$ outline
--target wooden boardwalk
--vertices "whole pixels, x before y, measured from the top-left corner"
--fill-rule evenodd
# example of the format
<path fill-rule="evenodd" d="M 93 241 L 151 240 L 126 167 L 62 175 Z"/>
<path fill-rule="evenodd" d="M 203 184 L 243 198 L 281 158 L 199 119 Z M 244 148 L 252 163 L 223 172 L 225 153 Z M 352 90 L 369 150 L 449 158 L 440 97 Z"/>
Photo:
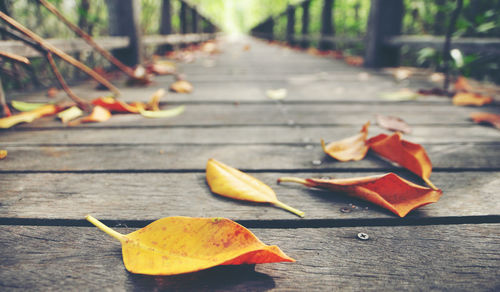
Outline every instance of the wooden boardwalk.
<path fill-rule="evenodd" d="M 397 83 L 390 76 L 349 66 L 342 62 L 313 56 L 249 39 L 233 42 L 226 39 L 220 42 L 221 55 L 200 57 L 193 64 L 180 64 L 180 69 L 194 85 L 195 91 L 190 95 L 168 94 L 164 101 L 169 104 L 186 104 L 186 113 L 171 119 L 146 119 L 136 115 L 115 116 L 105 123 L 66 127 L 51 117 L 0 132 L 0 148 L 9 150 L 8 157 L 0 162 L 0 290 L 181 290 L 275 290 L 292 291 L 328 290 L 434 290 L 483 291 L 500 289 L 500 131 L 473 124 L 467 117 L 475 108 L 455 107 L 445 98 L 431 97 L 409 102 L 391 102 L 379 98 L 379 94 L 407 86 L 418 88 L 422 82 Z M 120 244 L 85 221 L 88 213 L 123 232 L 135 230 L 157 219 L 168 216 L 227 217 L 246 226 L 267 244 L 275 244 L 298 262 L 215 268 L 197 273 L 168 277 L 153 277 L 128 273 L 123 266 Z M 332 141 L 356 134 L 366 121 L 371 120 L 370 137 L 384 131 L 375 125 L 375 114 L 397 115 L 414 127 L 407 139 L 424 145 L 434 165 L 432 181 L 445 192 L 439 202 L 418 209 L 402 219 L 385 210 L 368 203 L 322 191 L 287 185 L 277 186 L 276 179 L 281 176 L 316 177 L 355 177 L 392 171 L 421 184 L 415 176 L 370 154 L 363 161 L 342 163 L 326 157 L 319 143 L 321 138 Z M 304 220 L 275 207 L 230 200 L 212 194 L 205 182 L 205 164 L 211 157 L 248 172 L 271 186 L 281 200 L 306 212 Z M 144 88 L 122 88 L 124 101 L 147 100 L 157 88 L 166 88 L 173 78 L 157 76 L 155 85 Z M 265 90 L 287 87 L 288 96 L 280 102 L 266 98 Z M 102 95 L 87 83 L 74 90 L 87 98 Z M 41 92 L 14 97 L 28 101 L 43 100 Z M 360 231 L 371 236 L 366 242 L 356 238 Z M 498 105 L 482 109 L 498 113 Z M 251 50 L 243 51 L 245 44 L 251 44 Z"/>

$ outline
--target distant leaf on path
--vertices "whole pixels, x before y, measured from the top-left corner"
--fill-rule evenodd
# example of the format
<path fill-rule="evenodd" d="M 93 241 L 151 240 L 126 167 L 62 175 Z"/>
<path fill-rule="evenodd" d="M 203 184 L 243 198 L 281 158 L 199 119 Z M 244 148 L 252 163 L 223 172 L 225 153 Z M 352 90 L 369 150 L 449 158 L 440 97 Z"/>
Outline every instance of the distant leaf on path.
<path fill-rule="evenodd" d="M 377 114 L 376 116 L 377 124 L 381 127 L 388 130 L 392 131 L 401 132 L 405 134 L 410 134 L 411 132 L 411 127 L 402 119 L 401 118 L 392 116 L 388 116 Z"/>
<path fill-rule="evenodd" d="M 470 114 L 470 118 L 476 123 L 487 123 L 493 126 L 498 129 L 500 129 L 500 115 L 491 113 L 483 112 L 476 112 Z"/>

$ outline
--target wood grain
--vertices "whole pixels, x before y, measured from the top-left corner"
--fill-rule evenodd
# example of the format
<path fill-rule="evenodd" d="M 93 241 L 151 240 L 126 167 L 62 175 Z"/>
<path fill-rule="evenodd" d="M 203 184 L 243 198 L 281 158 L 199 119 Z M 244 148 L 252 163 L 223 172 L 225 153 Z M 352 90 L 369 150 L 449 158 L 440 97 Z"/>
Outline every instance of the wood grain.
<path fill-rule="evenodd" d="M 97 229 L 89 227 L 0 226 L 0 286 L 5 290 L 108 290 L 112 291 L 135 290 L 195 290 L 199 291 L 258 290 L 275 289 L 279 291 L 330 290 L 459 290 L 492 291 L 499 287 L 500 235 L 498 224 L 482 225 L 417 226 L 407 227 L 370 227 L 315 229 L 251 229 L 266 244 L 275 244 L 298 261 L 294 263 L 263 264 L 255 266 L 221 267 L 196 273 L 167 277 L 156 277 L 130 274 L 124 269 L 119 243 Z M 371 238 L 367 241 L 360 241 L 355 236 L 360 232 L 366 232 Z M 133 230 L 118 228 L 119 232 L 128 232 Z"/>
<path fill-rule="evenodd" d="M 380 174 L 379 172 L 367 173 L 351 172 L 329 173 L 250 173 L 255 177 L 267 184 L 275 190 L 279 199 L 305 212 L 305 219 L 301 219 L 290 213 L 266 204 L 258 204 L 228 199 L 211 193 L 205 181 L 205 172 L 189 173 L 46 173 L 24 174 L 0 174 L 2 194 L 0 201 L 0 218 L 21 218 L 80 219 L 89 212 L 102 219 L 115 220 L 153 220 L 160 217 L 181 215 L 185 216 L 204 217 L 221 216 L 237 220 L 285 220 L 334 219 L 340 224 L 346 220 L 366 219 L 364 220 L 391 219 L 398 223 L 400 218 L 382 208 L 338 193 L 308 189 L 302 186 L 290 184 L 276 185 L 277 178 L 291 175 L 303 178 L 328 176 L 340 178 L 357 177 Z M 406 219 L 464 216 L 479 216 L 500 215 L 500 202 L 497 198 L 497 192 L 500 187 L 500 172 L 473 172 L 443 173 L 433 173 L 431 180 L 445 192 L 439 202 L 422 207 L 408 215 Z M 417 177 L 406 172 L 398 172 L 405 178 L 423 185 Z M 347 212 L 342 212 L 341 208 L 347 208 Z"/>

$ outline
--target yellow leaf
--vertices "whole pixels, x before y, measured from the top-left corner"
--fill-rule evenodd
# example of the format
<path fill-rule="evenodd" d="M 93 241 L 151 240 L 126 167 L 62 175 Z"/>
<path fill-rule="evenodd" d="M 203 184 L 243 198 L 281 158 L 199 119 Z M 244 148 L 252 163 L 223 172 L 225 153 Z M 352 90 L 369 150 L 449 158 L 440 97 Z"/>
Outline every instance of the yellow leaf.
<path fill-rule="evenodd" d="M 11 103 L 12 107 L 17 110 L 23 112 L 31 111 L 39 108 L 47 104 L 45 103 L 32 103 L 19 101 L 13 100 Z"/>
<path fill-rule="evenodd" d="M 276 246 L 268 246 L 261 242 L 257 237 L 244 227 L 228 219 L 222 218 L 205 218 L 171 217 L 160 219 L 139 230 L 126 235 L 116 232 L 88 214 L 86 219 L 100 229 L 121 242 L 124 265 L 129 272 L 134 273 L 152 275 L 174 275 L 198 271 L 220 265 L 256 264 L 278 262 L 295 262 Z"/>
<path fill-rule="evenodd" d="M 48 104 L 34 110 L 26 112 L 23 112 L 19 114 L 4 118 L 0 118 L 0 128 L 9 128 L 17 124 L 24 122 L 29 123 L 39 118 L 44 116 L 56 114 L 59 109 L 56 105 Z"/>
<path fill-rule="evenodd" d="M 179 80 L 170 85 L 170 89 L 171 91 L 179 93 L 189 93 L 193 91 L 193 85 L 187 81 L 185 80 Z"/>
<path fill-rule="evenodd" d="M 61 112 L 57 115 L 58 119 L 59 117 L 63 123 L 66 123 L 79 117 L 83 115 L 83 111 L 78 107 L 77 106 L 73 106 Z"/>
<path fill-rule="evenodd" d="M 147 108 L 152 111 L 159 111 L 159 102 L 162 97 L 166 94 L 166 91 L 164 89 L 160 89 L 153 93 L 153 94 L 150 101 L 147 105 Z"/>
<path fill-rule="evenodd" d="M 266 91 L 266 94 L 268 98 L 275 100 L 281 100 L 287 97 L 287 91 L 285 88 L 281 88 L 279 89 L 270 89 Z"/>
<path fill-rule="evenodd" d="M 0 150 L 0 160 L 5 158 L 6 156 L 7 158 L 8 151 L 6 150 Z"/>
<path fill-rule="evenodd" d="M 253 177 L 214 159 L 209 159 L 206 168 L 206 178 L 212 192 L 226 197 L 241 200 L 264 203 L 269 203 L 293 213 L 301 217 L 304 217 L 305 213 L 289 206 L 279 201 L 278 200 L 275 193 L 270 187 Z"/>
<path fill-rule="evenodd" d="M 150 111 L 142 110 L 140 112 L 141 115 L 147 118 L 164 118 L 177 116 L 183 113 L 185 109 L 185 106 L 180 106 L 167 110 Z"/>

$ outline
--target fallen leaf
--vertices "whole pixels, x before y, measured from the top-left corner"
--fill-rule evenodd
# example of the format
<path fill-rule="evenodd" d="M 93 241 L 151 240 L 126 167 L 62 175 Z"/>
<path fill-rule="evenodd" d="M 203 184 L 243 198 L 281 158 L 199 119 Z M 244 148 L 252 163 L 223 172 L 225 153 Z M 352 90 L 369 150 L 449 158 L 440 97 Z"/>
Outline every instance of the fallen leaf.
<path fill-rule="evenodd" d="M 176 92 L 179 93 L 189 93 L 193 91 L 193 85 L 187 81 L 185 80 L 179 80 L 170 85 L 170 91 Z"/>
<path fill-rule="evenodd" d="M 0 121 L 0 128 L 9 128 L 17 124 L 24 122 L 29 123 L 41 117 L 56 114 L 60 109 L 57 105 L 48 104 L 34 110 L 10 116 L 11 117 L 1 118 Z"/>
<path fill-rule="evenodd" d="M 459 76 L 454 84 L 454 87 L 455 91 L 459 91 L 470 92 L 474 90 L 465 77 L 461 76 L 460 77 Z"/>
<path fill-rule="evenodd" d="M 111 117 L 111 113 L 106 108 L 96 105 L 93 109 L 93 110 L 90 115 L 87 116 L 82 118 L 68 123 L 68 125 L 73 126 L 83 123 L 104 122 L 110 119 Z"/>
<path fill-rule="evenodd" d="M 168 75 L 176 73 L 177 68 L 175 63 L 170 61 L 164 60 L 159 60 L 161 61 L 156 61 L 148 66 L 147 71 L 159 75 Z"/>
<path fill-rule="evenodd" d="M 73 106 L 69 108 L 59 113 L 58 113 L 57 117 L 64 123 L 68 123 L 68 122 L 73 120 L 83 115 L 84 112 L 78 107 L 77 106 Z"/>
<path fill-rule="evenodd" d="M 293 213 L 301 217 L 304 217 L 304 212 L 300 211 L 285 204 L 277 200 L 275 192 L 268 186 L 255 178 L 236 169 L 226 165 L 214 159 L 209 159 L 206 168 L 206 180 L 212 192 L 227 197 L 235 199 L 263 203 L 269 203 Z"/>
<path fill-rule="evenodd" d="M 182 105 L 168 110 L 163 110 L 153 111 L 141 110 L 140 113 L 143 116 L 147 118 L 165 118 L 177 116 L 183 113 L 186 107 Z"/>
<path fill-rule="evenodd" d="M 86 219 L 107 234 L 120 241 L 122 248 L 122 255 L 125 268 L 132 273 L 151 275 L 174 275 L 198 271 L 221 265 L 262 264 L 260 263 L 292 262 L 296 261 L 282 252 L 277 246 L 269 246 L 264 244 L 252 233 L 244 227 L 228 219 L 222 218 L 205 218 L 169 217 L 160 219 L 134 232 L 124 235 L 106 226 L 88 214 Z"/>
<path fill-rule="evenodd" d="M 24 112 L 31 111 L 39 108 L 45 105 L 48 105 L 45 103 L 33 103 L 18 101 L 14 100 L 12 101 L 11 102 L 11 106 L 15 109 L 19 111 Z"/>
<path fill-rule="evenodd" d="M 381 98 L 386 100 L 395 101 L 403 101 L 414 100 L 418 98 L 419 94 L 407 88 L 403 88 L 403 89 L 396 91 L 397 92 L 384 93 L 380 95 Z"/>
<path fill-rule="evenodd" d="M 56 97 L 59 92 L 59 89 L 55 88 L 56 87 L 52 87 L 47 90 L 47 96 L 51 98 L 52 98 Z"/>
<path fill-rule="evenodd" d="M 0 150 L 0 160 L 1 160 L 7 157 L 8 153 L 8 151 L 6 150 Z"/>
<path fill-rule="evenodd" d="M 370 138 L 367 142 L 371 150 L 372 150 L 379 155 L 391 161 L 395 162 L 421 177 L 432 189 L 437 190 L 436 188 L 429 179 L 432 171 L 432 164 L 424 148 L 420 145 L 401 139 L 401 133 L 395 133 L 390 136 L 383 134 Z"/>
<path fill-rule="evenodd" d="M 409 125 L 402 119 L 398 117 L 381 115 L 377 114 L 376 116 L 377 124 L 381 127 L 388 130 L 401 132 L 405 134 L 407 134 L 411 133 L 411 129 Z"/>
<path fill-rule="evenodd" d="M 243 51 L 249 51 L 251 49 L 251 45 L 247 44 L 243 46 Z"/>
<path fill-rule="evenodd" d="M 344 59 L 345 62 L 350 65 L 353 66 L 359 67 L 363 65 L 364 61 L 365 60 L 361 57 L 357 56 L 346 56 Z"/>
<path fill-rule="evenodd" d="M 166 93 L 167 92 L 163 89 L 160 89 L 153 93 L 149 103 L 147 105 L 147 109 L 153 111 L 159 111 L 159 104 L 160 100 Z"/>
<path fill-rule="evenodd" d="M 453 104 L 457 106 L 481 106 L 487 104 L 492 103 L 493 100 L 492 97 L 487 96 L 483 96 L 479 94 L 467 92 L 457 92 L 453 97 Z"/>
<path fill-rule="evenodd" d="M 360 133 L 354 136 L 343 139 L 339 141 L 332 142 L 325 146 L 325 142 L 322 138 L 321 143 L 324 152 L 333 158 L 344 162 L 352 160 L 357 161 L 361 160 L 365 157 L 367 152 L 369 148 L 366 142 L 367 137 L 368 133 L 368 128 L 371 122 L 367 122 L 361 129 Z"/>
<path fill-rule="evenodd" d="M 112 97 L 100 97 L 93 100 L 91 104 L 102 107 L 112 112 L 125 113 L 138 113 L 139 109 L 138 108 L 121 101 L 116 99 Z"/>
<path fill-rule="evenodd" d="M 266 96 L 271 99 L 276 100 L 281 100 L 287 97 L 287 91 L 285 88 L 281 88 L 279 89 L 272 89 L 266 90 Z"/>
<path fill-rule="evenodd" d="M 384 175 L 344 179 L 308 179 L 292 178 L 286 177 L 278 179 L 278 183 L 285 182 L 293 182 L 302 184 L 311 187 L 326 189 L 334 191 L 344 192 L 353 197 L 359 198 L 373 203 L 387 209 L 401 217 L 405 216 L 411 211 L 421 206 L 437 202 L 442 194 L 441 190 L 435 190 L 417 185 L 402 178 L 393 173 L 389 173 Z"/>
<path fill-rule="evenodd" d="M 495 128 L 500 129 L 500 115 L 491 113 L 483 112 L 476 112 L 470 114 L 470 118 L 476 123 L 486 123 L 490 124 L 495 127 Z"/>

